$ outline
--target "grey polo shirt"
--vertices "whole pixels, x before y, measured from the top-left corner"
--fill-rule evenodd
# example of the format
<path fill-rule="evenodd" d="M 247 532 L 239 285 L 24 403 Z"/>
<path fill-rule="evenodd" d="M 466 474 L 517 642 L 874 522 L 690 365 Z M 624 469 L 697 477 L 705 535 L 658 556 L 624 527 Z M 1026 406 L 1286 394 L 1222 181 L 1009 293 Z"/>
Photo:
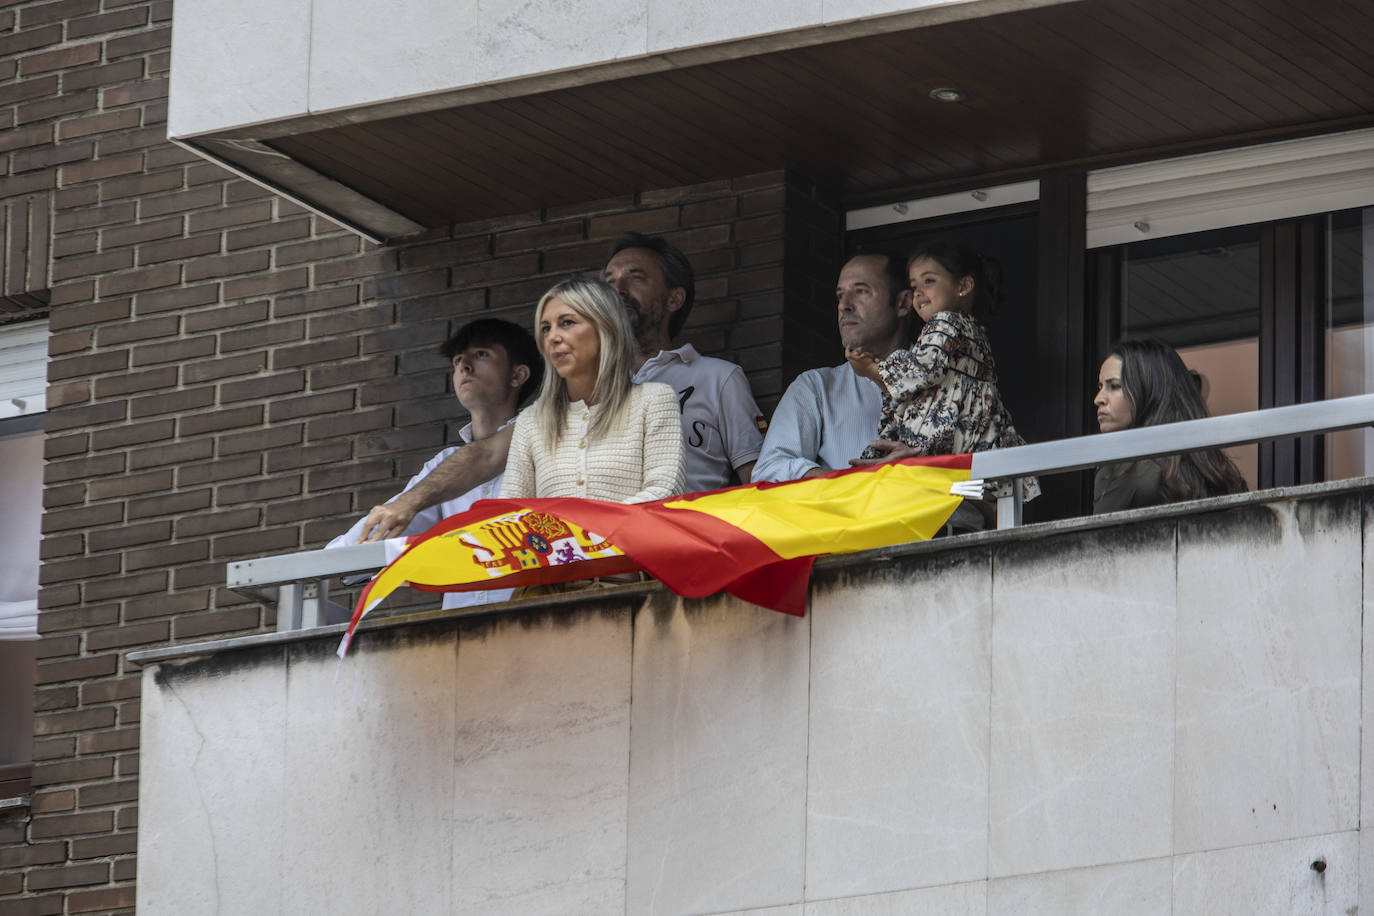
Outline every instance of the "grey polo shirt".
<path fill-rule="evenodd" d="M 672 350 L 663 350 L 645 362 L 633 378 L 636 383 L 655 382 L 669 385 L 677 393 L 681 412 L 686 460 L 686 493 L 731 486 L 733 470 L 758 458 L 763 440 L 764 421 L 742 369 L 734 363 L 700 355 L 691 344 Z"/>

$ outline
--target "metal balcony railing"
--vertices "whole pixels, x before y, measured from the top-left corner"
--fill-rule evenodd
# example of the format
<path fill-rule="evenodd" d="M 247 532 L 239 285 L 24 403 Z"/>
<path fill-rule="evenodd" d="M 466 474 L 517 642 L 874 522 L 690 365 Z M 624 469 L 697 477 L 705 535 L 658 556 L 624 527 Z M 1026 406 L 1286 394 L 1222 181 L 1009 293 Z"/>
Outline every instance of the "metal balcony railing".
<path fill-rule="evenodd" d="M 970 476 L 995 484 L 999 530 L 1022 524 L 1022 480 L 1026 477 L 1074 471 L 1125 461 L 1374 425 L 1374 393 L 1357 396 L 1054 441 L 974 454 Z M 309 628 L 348 618 L 348 609 L 329 601 L 329 583 L 334 577 L 373 572 L 387 564 L 386 543 L 377 542 L 327 550 L 315 550 L 229 563 L 226 583 L 231 590 L 277 606 L 279 631 Z"/>

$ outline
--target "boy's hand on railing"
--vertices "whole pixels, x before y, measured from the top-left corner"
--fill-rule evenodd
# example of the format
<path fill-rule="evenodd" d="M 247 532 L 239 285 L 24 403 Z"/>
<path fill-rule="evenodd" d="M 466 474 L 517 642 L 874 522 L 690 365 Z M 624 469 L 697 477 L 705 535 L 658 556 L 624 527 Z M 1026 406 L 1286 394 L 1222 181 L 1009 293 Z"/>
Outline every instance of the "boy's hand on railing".
<path fill-rule="evenodd" d="M 368 514 L 364 521 L 359 543 L 383 540 L 403 535 L 420 507 L 412 507 L 404 494 L 391 502 L 373 507 Z"/>

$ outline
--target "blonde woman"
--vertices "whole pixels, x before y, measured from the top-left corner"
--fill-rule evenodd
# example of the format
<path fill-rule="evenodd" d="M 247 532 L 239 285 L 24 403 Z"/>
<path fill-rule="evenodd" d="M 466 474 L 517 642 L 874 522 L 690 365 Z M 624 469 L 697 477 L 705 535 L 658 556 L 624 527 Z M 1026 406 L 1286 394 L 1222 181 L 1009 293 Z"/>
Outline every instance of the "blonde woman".
<path fill-rule="evenodd" d="M 535 336 L 546 365 L 539 400 L 518 415 L 501 492 L 502 497 L 580 497 L 627 503 L 659 500 L 681 493 L 685 484 L 685 464 L 679 408 L 675 392 L 663 383 L 633 383 L 632 331 L 619 295 L 600 279 L 570 278 L 555 285 L 540 300 L 535 311 Z"/>

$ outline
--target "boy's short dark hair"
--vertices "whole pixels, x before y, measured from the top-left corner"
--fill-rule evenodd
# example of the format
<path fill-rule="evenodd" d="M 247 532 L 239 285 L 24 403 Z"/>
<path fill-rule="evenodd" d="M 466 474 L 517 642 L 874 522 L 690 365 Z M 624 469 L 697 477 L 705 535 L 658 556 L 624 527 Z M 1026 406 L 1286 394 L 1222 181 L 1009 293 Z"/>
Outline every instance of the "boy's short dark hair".
<path fill-rule="evenodd" d="M 450 361 L 470 347 L 500 345 L 504 350 L 512 368 L 524 364 L 529 370 L 529 376 L 518 392 L 517 406 L 523 404 L 539 387 L 542 377 L 544 365 L 532 335 L 519 325 L 500 319 L 484 318 L 470 322 L 461 328 L 441 346 L 440 353 Z"/>
<path fill-rule="evenodd" d="M 682 306 L 669 317 L 669 338 L 675 338 L 686 322 L 694 302 L 695 294 L 694 271 L 684 252 L 670 244 L 662 237 L 645 235 L 637 232 L 626 232 L 616 237 L 613 242 L 609 258 L 624 250 L 634 248 L 646 249 L 654 253 L 664 277 L 667 289 L 682 288 L 685 294 Z"/>

